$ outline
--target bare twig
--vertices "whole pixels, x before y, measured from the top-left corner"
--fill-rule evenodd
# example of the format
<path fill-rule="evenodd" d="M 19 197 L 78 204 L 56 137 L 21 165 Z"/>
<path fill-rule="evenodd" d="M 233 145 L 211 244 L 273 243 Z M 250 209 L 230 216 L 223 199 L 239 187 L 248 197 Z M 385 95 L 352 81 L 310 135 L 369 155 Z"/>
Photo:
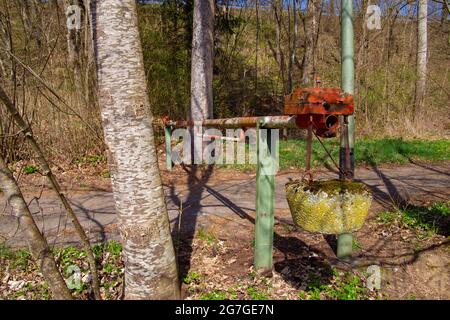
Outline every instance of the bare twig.
<path fill-rule="evenodd" d="M 97 139 L 103 143 L 103 140 L 99 133 L 88 123 L 84 119 L 81 115 L 74 110 L 55 90 L 48 85 L 44 79 L 43 79 L 32 69 L 11 52 L 3 49 L 3 50 L 34 77 L 54 96 L 71 112 L 71 114 L 67 113 L 68 114 L 76 117 L 94 134 Z M 45 96 L 49 102 L 51 101 Z M 51 104 L 55 106 L 54 102 Z M 60 112 L 61 110 L 59 107 L 58 109 Z"/>

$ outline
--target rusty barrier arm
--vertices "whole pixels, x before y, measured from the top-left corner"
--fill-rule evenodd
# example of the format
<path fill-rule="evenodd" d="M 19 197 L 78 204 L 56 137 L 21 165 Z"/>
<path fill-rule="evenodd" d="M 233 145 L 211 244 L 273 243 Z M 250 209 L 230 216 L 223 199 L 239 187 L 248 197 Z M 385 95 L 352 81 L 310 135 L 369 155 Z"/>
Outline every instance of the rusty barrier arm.
<path fill-rule="evenodd" d="M 261 128 L 296 128 L 296 116 L 263 116 L 261 117 L 242 117 L 218 119 L 210 119 L 198 121 L 192 121 L 186 120 L 176 121 L 167 119 L 163 119 L 164 126 L 169 126 L 173 128 L 183 128 L 197 126 L 218 128 L 219 129 L 252 127 L 256 128 L 259 122 Z"/>

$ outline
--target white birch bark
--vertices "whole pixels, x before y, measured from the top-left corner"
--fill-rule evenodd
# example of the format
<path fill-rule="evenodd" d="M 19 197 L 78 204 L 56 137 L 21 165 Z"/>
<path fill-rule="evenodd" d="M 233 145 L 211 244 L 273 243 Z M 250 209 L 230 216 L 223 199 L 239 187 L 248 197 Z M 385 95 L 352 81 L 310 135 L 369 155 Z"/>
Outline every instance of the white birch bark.
<path fill-rule="evenodd" d="M 316 25 L 316 10 L 315 5 L 316 5 L 314 0 L 308 0 L 307 9 L 304 26 L 305 32 L 305 49 L 303 58 L 302 69 L 302 84 L 306 85 L 310 85 L 312 83 L 314 74 L 314 52 Z"/>
<path fill-rule="evenodd" d="M 292 78 L 293 68 L 295 64 L 296 56 L 297 45 L 298 31 L 298 25 L 297 12 L 298 0 L 293 0 L 293 15 L 294 31 L 292 49 L 290 60 L 289 75 L 289 88 L 288 92 L 291 92 L 293 88 L 293 80 Z"/>
<path fill-rule="evenodd" d="M 135 0 L 97 0 L 92 11 L 95 37 L 94 41 L 96 52 L 99 102 L 101 109 L 105 140 L 108 150 L 108 158 L 112 179 L 113 190 L 116 209 L 119 216 L 125 263 L 125 299 L 179 299 L 179 288 L 177 266 L 156 154 L 152 125 L 152 117 L 148 99 L 141 44 L 138 30 L 136 6 Z"/>
<path fill-rule="evenodd" d="M 193 30 L 192 49 L 191 76 L 191 109 L 190 116 L 191 120 L 203 120 L 213 117 L 213 89 L 212 85 L 213 77 L 214 23 L 214 0 L 194 0 Z"/>
<path fill-rule="evenodd" d="M 417 34 L 417 79 L 416 86 L 415 109 L 415 114 L 419 113 L 422 106 L 426 91 L 427 62 L 427 17 L 428 13 L 427 6 L 427 0 L 418 0 L 418 17 L 417 21 L 418 25 Z"/>

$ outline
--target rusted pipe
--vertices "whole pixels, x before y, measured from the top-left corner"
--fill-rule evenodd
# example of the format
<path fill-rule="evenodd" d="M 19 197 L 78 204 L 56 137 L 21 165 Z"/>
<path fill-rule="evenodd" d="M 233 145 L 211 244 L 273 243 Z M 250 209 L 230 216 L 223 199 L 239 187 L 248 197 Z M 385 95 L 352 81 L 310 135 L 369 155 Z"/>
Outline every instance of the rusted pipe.
<path fill-rule="evenodd" d="M 162 119 L 165 126 L 170 126 L 174 128 L 178 128 L 198 126 L 206 127 L 223 128 L 221 129 L 230 128 L 237 128 L 256 127 L 257 123 L 260 123 L 260 126 L 264 128 L 296 128 L 297 126 L 295 120 L 297 116 L 265 116 L 261 117 L 242 117 L 218 119 L 209 119 L 201 121 L 187 121 L 183 120 L 179 121 L 174 121 L 167 118 Z"/>

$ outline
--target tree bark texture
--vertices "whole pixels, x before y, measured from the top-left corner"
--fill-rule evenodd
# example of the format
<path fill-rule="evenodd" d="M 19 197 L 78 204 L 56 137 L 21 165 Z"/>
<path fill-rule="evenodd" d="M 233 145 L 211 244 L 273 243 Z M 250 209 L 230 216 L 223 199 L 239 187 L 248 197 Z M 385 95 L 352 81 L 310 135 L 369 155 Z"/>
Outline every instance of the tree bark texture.
<path fill-rule="evenodd" d="M 139 36 L 136 6 L 135 0 L 96 0 L 93 9 L 94 41 L 97 63 L 98 94 L 101 110 L 105 141 L 108 149 L 108 158 L 111 175 L 116 210 L 119 217 L 125 265 L 125 299 L 179 299 L 179 287 L 177 267 L 156 153 L 152 123 L 152 117 L 148 98 L 141 43 Z"/>
<path fill-rule="evenodd" d="M 415 109 L 415 116 L 420 113 L 425 95 L 426 91 L 427 65 L 427 17 L 428 13 L 427 6 L 427 0 L 418 0 L 418 8 L 417 21 L 418 25 L 417 30 L 417 79 L 416 86 Z"/>
<path fill-rule="evenodd" d="M 203 120 L 213 117 L 213 89 L 212 85 L 213 77 L 214 34 L 214 0 L 194 0 L 193 30 L 192 47 L 191 76 L 191 103 L 190 120 Z"/>

